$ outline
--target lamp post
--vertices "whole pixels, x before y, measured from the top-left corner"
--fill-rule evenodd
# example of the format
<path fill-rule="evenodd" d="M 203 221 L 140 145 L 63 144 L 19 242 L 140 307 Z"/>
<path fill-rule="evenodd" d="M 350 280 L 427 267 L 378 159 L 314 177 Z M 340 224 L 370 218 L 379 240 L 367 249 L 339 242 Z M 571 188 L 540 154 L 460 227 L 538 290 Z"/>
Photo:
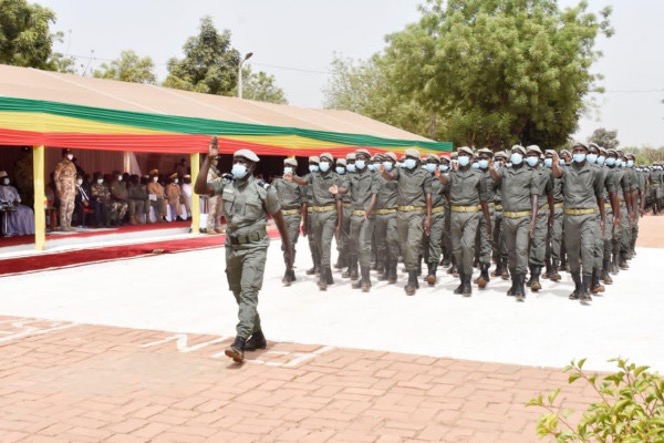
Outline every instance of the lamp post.
<path fill-rule="evenodd" d="M 248 52 L 240 62 L 239 64 L 238 73 L 238 98 L 242 99 L 243 93 L 243 76 L 242 69 L 244 62 L 253 56 L 253 52 Z"/>

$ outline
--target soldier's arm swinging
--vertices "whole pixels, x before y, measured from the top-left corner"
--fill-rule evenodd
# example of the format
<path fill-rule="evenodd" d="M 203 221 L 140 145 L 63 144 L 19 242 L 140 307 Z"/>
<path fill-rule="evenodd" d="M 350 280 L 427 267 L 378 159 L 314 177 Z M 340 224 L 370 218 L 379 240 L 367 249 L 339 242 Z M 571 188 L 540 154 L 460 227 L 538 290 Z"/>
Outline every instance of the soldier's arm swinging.
<path fill-rule="evenodd" d="M 597 196 L 597 201 L 600 213 L 601 220 L 600 221 L 600 225 L 602 237 L 604 237 L 605 233 L 605 211 L 604 198 L 601 196 Z"/>
<path fill-rule="evenodd" d="M 432 198 L 431 193 L 426 193 L 426 216 L 424 221 L 424 225 L 425 233 L 428 237 L 430 234 L 431 225 L 432 217 Z"/>
<path fill-rule="evenodd" d="M 537 217 L 538 213 L 538 209 L 539 203 L 538 205 L 539 196 L 534 193 L 531 197 L 531 210 L 532 214 L 531 217 L 531 221 L 529 225 L 529 234 L 531 239 L 534 238 L 536 222 Z"/>
<path fill-rule="evenodd" d="M 208 150 L 208 154 L 205 158 L 200 168 L 198 176 L 197 176 L 194 188 L 194 192 L 199 195 L 214 196 L 214 190 L 207 182 L 207 178 L 211 163 L 211 161 L 216 159 L 218 155 L 217 137 L 212 137 L 210 143 Z"/>
<path fill-rule="evenodd" d="M 387 180 L 394 180 L 394 175 L 390 172 L 386 171 L 383 165 L 381 164 L 379 167 L 379 171 L 383 177 L 384 178 Z"/>
<path fill-rule="evenodd" d="M 491 221 L 489 207 L 487 201 L 481 200 L 480 203 L 484 217 L 486 221 L 486 232 L 488 237 L 491 238 L 492 233 L 491 230 Z"/>
<path fill-rule="evenodd" d="M 284 248 L 284 256 L 287 263 L 287 269 L 292 271 L 293 265 L 293 258 L 291 254 L 291 249 L 290 240 L 284 219 L 281 210 L 279 210 L 271 215 L 279 231 L 282 241 Z"/>
<path fill-rule="evenodd" d="M 555 177 L 558 178 L 562 177 L 563 173 L 563 169 L 559 167 L 559 156 L 557 152 L 553 152 L 555 153 L 552 156 L 552 171 Z"/>
<path fill-rule="evenodd" d="M 548 223 L 549 227 L 552 227 L 555 219 L 555 204 L 552 192 L 548 192 L 550 193 L 547 193 L 547 197 L 549 209 L 549 221 Z"/>
<path fill-rule="evenodd" d="M 609 200 L 612 208 L 613 214 L 613 226 L 615 232 L 619 232 L 620 228 L 620 220 L 621 216 L 620 211 L 620 205 L 618 197 L 616 192 L 609 192 Z"/>
<path fill-rule="evenodd" d="M 369 205 L 366 211 L 365 212 L 365 219 L 368 219 L 371 215 L 372 214 L 376 204 L 377 198 L 377 194 L 373 194 L 370 201 Z"/>
<path fill-rule="evenodd" d="M 343 226 L 343 208 L 341 199 L 337 198 L 336 200 L 337 220 L 337 224 L 335 227 L 335 235 L 339 238 L 340 238 L 342 226 Z"/>

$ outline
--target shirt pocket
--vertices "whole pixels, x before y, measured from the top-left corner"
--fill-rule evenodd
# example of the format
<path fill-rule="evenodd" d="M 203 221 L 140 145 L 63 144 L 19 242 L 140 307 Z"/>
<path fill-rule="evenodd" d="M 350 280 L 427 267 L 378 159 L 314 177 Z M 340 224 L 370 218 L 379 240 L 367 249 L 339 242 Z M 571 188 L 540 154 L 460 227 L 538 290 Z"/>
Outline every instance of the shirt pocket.
<path fill-rule="evenodd" d="M 262 218 L 264 215 L 262 201 L 257 197 L 251 198 L 246 200 L 244 208 L 244 213 L 245 217 L 251 220 L 256 220 Z"/>
<path fill-rule="evenodd" d="M 234 192 L 229 192 L 228 190 L 224 190 L 222 194 L 223 208 L 224 216 L 229 219 L 233 215 L 235 199 L 236 196 Z"/>

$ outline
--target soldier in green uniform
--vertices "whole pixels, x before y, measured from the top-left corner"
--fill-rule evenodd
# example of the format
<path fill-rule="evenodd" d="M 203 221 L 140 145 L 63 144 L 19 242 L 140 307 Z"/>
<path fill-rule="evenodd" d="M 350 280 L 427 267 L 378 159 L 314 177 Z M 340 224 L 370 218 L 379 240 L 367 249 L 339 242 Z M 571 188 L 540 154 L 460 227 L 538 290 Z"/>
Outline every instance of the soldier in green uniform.
<path fill-rule="evenodd" d="M 339 238 L 336 239 L 336 248 L 338 253 L 337 257 L 337 261 L 334 266 L 335 269 L 343 269 L 348 266 L 348 236 L 349 232 L 345 233 L 344 229 L 343 225 Z M 335 158 L 335 171 L 339 176 L 342 181 L 348 178 L 348 172 L 346 168 L 347 162 L 345 157 Z M 345 204 L 349 208 L 350 202 L 350 196 L 346 194 L 341 196 L 342 202 L 342 208 Z M 348 223 L 348 230 L 350 221 L 346 219 L 346 214 L 344 214 L 344 224 Z M 350 214 L 348 214 L 348 218 L 350 218 Z"/>
<path fill-rule="evenodd" d="M 401 250 L 404 257 L 404 264 L 409 276 L 405 289 L 406 295 L 414 295 L 419 286 L 417 275 L 417 270 L 419 255 L 422 250 L 421 246 L 423 232 L 429 235 L 431 223 L 431 175 L 419 166 L 420 159 L 419 150 L 410 148 L 406 150 L 402 168 L 395 168 L 388 172 L 382 164 L 379 170 L 386 180 L 393 180 L 397 182 L 397 228 L 401 244 Z"/>
<path fill-rule="evenodd" d="M 442 255 L 443 235 L 445 228 L 445 213 L 447 202 L 445 193 L 447 188 L 437 179 L 434 179 L 434 175 L 440 164 L 440 159 L 432 154 L 426 155 L 424 167 L 432 176 L 431 192 L 432 208 L 432 216 L 430 232 L 429 236 L 423 236 L 424 252 L 424 256 L 428 271 L 426 279 L 429 286 L 433 286 L 437 283 L 437 278 L 436 274 L 438 265 Z"/>
<path fill-rule="evenodd" d="M 129 200 L 129 204 L 130 224 L 146 223 L 140 218 L 141 214 L 145 216 L 147 222 L 149 222 L 149 200 L 146 185 L 141 183 L 139 176 L 134 174 L 130 176 L 129 182 L 127 188 Z"/>
<path fill-rule="evenodd" d="M 508 253 L 505 241 L 503 225 L 503 217 L 502 196 L 500 186 L 496 186 L 495 190 L 494 203 L 493 246 L 493 254 L 496 265 L 496 269 L 490 274 L 495 277 L 500 277 L 505 280 L 509 280 L 508 261 Z M 507 153 L 504 151 L 499 151 L 494 154 L 493 163 L 493 167 L 496 171 L 505 166 L 507 159 Z"/>
<path fill-rule="evenodd" d="M 111 199 L 110 213 L 111 221 L 111 225 L 115 225 L 117 226 L 121 225 L 129 207 L 129 198 L 126 185 L 123 181 L 123 175 L 118 171 L 113 171 L 112 176 L 112 181 L 110 185 Z"/>
<path fill-rule="evenodd" d="M 638 175 L 634 166 L 635 156 L 628 152 L 625 156 L 626 161 L 625 168 L 625 174 L 629 176 L 632 183 L 632 208 L 628 231 L 628 241 L 627 250 L 624 257 L 628 260 L 633 259 L 636 237 L 638 230 L 638 221 L 640 213 L 640 209 L 639 202 L 641 193 L 640 188 L 640 184 Z"/>
<path fill-rule="evenodd" d="M 110 212 L 111 196 L 109 188 L 104 184 L 104 180 L 101 172 L 98 171 L 93 173 L 93 183 L 91 186 L 91 192 L 92 204 L 95 215 L 97 228 L 106 227 L 110 227 Z"/>
<path fill-rule="evenodd" d="M 378 280 L 387 280 L 389 285 L 396 283 L 397 277 L 397 263 L 399 255 L 399 239 L 397 229 L 397 183 L 391 180 L 387 180 L 380 174 L 378 174 L 379 188 L 376 201 L 376 209 L 373 211 L 376 217 L 375 230 L 377 256 L 383 260 L 384 268 L 384 273 L 380 273 L 380 268 L 379 271 Z M 381 164 L 384 169 L 389 172 L 395 168 L 397 157 L 393 152 L 388 152 L 383 155 L 383 160 Z"/>
<path fill-rule="evenodd" d="M 645 213 L 646 196 L 648 195 L 647 180 L 644 168 L 642 167 L 636 167 L 637 193 L 635 197 L 635 204 L 637 212 L 636 217 L 636 222 L 632 228 L 633 231 L 631 247 L 631 257 L 635 256 L 636 252 L 635 248 L 639 232 L 639 223 L 640 219 Z"/>
<path fill-rule="evenodd" d="M 477 233 L 479 240 L 479 260 L 480 274 L 476 282 L 479 288 L 485 288 L 490 281 L 489 270 L 491 262 L 491 257 L 493 249 L 493 235 L 489 235 L 487 232 L 496 233 L 495 211 L 497 190 L 498 186 L 492 178 L 488 170 L 489 164 L 493 159 L 494 154 L 490 149 L 486 148 L 478 149 L 478 165 L 479 169 L 482 173 L 482 179 L 484 182 L 484 199 L 487 203 L 490 219 L 490 228 L 487 230 L 487 223 L 484 217 L 480 217 Z"/>
<path fill-rule="evenodd" d="M 291 249 L 288 255 L 284 249 L 286 243 L 282 243 L 282 249 L 284 252 L 284 260 L 286 267 L 282 283 L 286 286 L 290 286 L 296 279 L 293 269 L 288 267 L 288 257 L 294 262 L 296 254 L 296 246 L 299 235 L 303 209 L 302 195 L 302 191 L 301 187 L 291 181 L 284 180 L 283 178 L 277 178 L 271 183 L 277 193 L 281 207 L 281 212 L 287 228 Z M 296 170 L 298 165 L 297 160 L 293 157 L 287 157 L 283 163 L 283 174 L 293 174 Z"/>
<path fill-rule="evenodd" d="M 594 244 L 596 232 L 600 232 L 604 235 L 605 220 L 604 195 L 604 187 L 601 170 L 590 166 L 585 159 L 589 148 L 584 144 L 577 141 L 572 148 L 573 161 L 571 165 L 562 169 L 558 163 L 558 155 L 554 154 L 552 164 L 552 170 L 555 176 L 563 178 L 564 210 L 564 232 L 571 273 L 576 288 L 568 298 L 586 303 L 592 300 L 589 290 L 592 278 L 594 255 Z M 600 215 L 599 220 L 597 216 L 598 211 Z"/>
<path fill-rule="evenodd" d="M 351 222 L 351 198 L 350 194 L 345 194 L 340 196 L 343 218 L 341 225 L 341 229 L 337 237 L 337 243 L 339 251 L 339 256 L 341 268 L 346 268 L 342 273 L 342 278 L 349 278 L 354 281 L 359 279 L 357 256 L 353 256 L 353 249 L 351 246 L 350 228 Z M 346 163 L 346 174 L 341 177 L 342 181 L 348 181 L 356 172 L 356 158 L 354 152 L 346 155 L 345 159 Z"/>
<path fill-rule="evenodd" d="M 258 293 L 262 286 L 267 250 L 270 241 L 266 231 L 267 213 L 271 215 L 281 235 L 288 268 L 292 268 L 291 245 L 276 191 L 268 184 L 260 182 L 252 176 L 259 157 L 247 148 L 236 151 L 233 156 L 232 179 L 222 177 L 212 182 L 207 182 L 208 170 L 219 154 L 216 137 L 213 137 L 195 184 L 195 192 L 200 195 L 221 195 L 223 202 L 223 214 L 227 222 L 227 234 L 225 246 L 227 280 L 239 306 L 239 322 L 236 329 L 236 337 L 234 343 L 224 353 L 236 362 L 241 363 L 244 359 L 244 351 L 267 347 L 257 309 Z"/>
<path fill-rule="evenodd" d="M 355 152 L 355 164 L 356 172 L 350 176 L 348 180 L 344 180 L 341 186 L 333 186 L 332 193 L 349 194 L 351 198 L 351 220 L 350 225 L 351 259 L 355 264 L 359 257 L 361 279 L 351 285 L 355 289 L 360 289 L 364 292 L 368 292 L 371 287 L 370 275 L 371 257 L 371 250 L 375 224 L 375 217 L 373 212 L 380 183 L 376 175 L 367 167 L 372 155 L 366 150 L 360 149 Z"/>
<path fill-rule="evenodd" d="M 499 168 L 497 171 L 492 164 L 489 169 L 492 178 L 500 186 L 502 202 L 503 228 L 506 246 L 508 251 L 508 265 L 512 284 L 506 295 L 516 297 L 517 301 L 522 301 L 526 298 L 524 283 L 528 265 L 529 241 L 535 235 L 540 187 L 537 174 L 525 165 L 524 158 L 526 154 L 525 148 L 519 145 L 512 146 L 509 160 L 512 166 Z"/>
<path fill-rule="evenodd" d="M 452 246 L 461 284 L 454 290 L 454 294 L 461 294 L 466 297 L 472 294 L 471 280 L 475 253 L 475 243 L 481 210 L 486 221 L 487 236 L 491 237 L 491 224 L 488 206 L 485 200 L 485 183 L 483 179 L 483 174 L 479 169 L 470 167 L 474 153 L 469 147 L 461 147 L 457 149 L 458 159 L 458 169 L 446 175 L 436 172 L 437 179 L 449 189 L 449 202 L 451 213 L 451 232 Z"/>
<path fill-rule="evenodd" d="M 620 269 L 627 270 L 628 266 L 626 259 L 626 255 L 629 248 L 629 234 L 631 215 L 634 207 L 633 202 L 633 198 L 634 184 L 631 175 L 625 173 L 625 168 L 623 168 L 624 154 L 616 149 L 608 149 L 607 166 L 613 170 L 614 188 L 619 202 L 620 210 L 619 224 L 614 223 L 612 245 L 613 243 L 613 252 L 612 270 L 614 274 L 618 273 Z M 613 217 L 617 218 L 615 212 Z"/>
<path fill-rule="evenodd" d="M 650 174 L 649 185 L 651 192 L 650 192 L 652 204 L 653 215 L 658 215 L 662 208 L 662 199 L 664 196 L 664 169 L 660 163 L 654 163 Z"/>
<path fill-rule="evenodd" d="M 547 268 L 543 278 L 549 279 L 554 282 L 560 281 L 561 277 L 559 271 L 563 233 L 563 203 L 562 178 L 553 176 L 551 193 L 554 207 L 553 216 L 548 222 L 548 228 L 545 257 L 545 263 Z M 544 166 L 550 169 L 552 168 L 553 155 L 555 151 L 548 148 L 545 152 Z"/>
<path fill-rule="evenodd" d="M 309 234 L 312 221 L 312 198 L 311 185 L 302 186 L 303 205 L 304 203 L 303 217 L 302 230 L 303 236 L 308 237 L 308 243 L 312 259 L 312 267 L 306 271 L 306 275 L 313 275 L 320 274 L 320 255 L 315 242 L 314 236 Z M 319 172 L 319 156 L 310 156 L 308 159 L 308 168 L 311 173 Z"/>
<path fill-rule="evenodd" d="M 283 179 L 291 180 L 301 186 L 311 185 L 312 201 L 311 223 L 309 235 L 313 235 L 316 246 L 320 254 L 320 264 L 321 270 L 318 284 L 320 291 L 325 291 L 328 285 L 334 283 L 331 271 L 331 245 L 333 237 L 339 235 L 343 218 L 341 202 L 335 195 L 330 192 L 332 186 L 340 184 L 339 176 L 333 170 L 332 166 L 334 159 L 330 153 L 324 153 L 319 156 L 319 172 L 311 172 L 302 178 L 294 174 L 284 174 Z"/>
<path fill-rule="evenodd" d="M 546 253 L 546 240 L 549 222 L 555 215 L 552 192 L 553 184 L 553 176 L 551 169 L 542 167 L 541 162 L 542 152 L 538 145 L 531 145 L 526 148 L 526 160 L 528 167 L 536 174 L 539 188 L 538 203 L 539 205 L 534 234 L 530 242 L 529 259 L 530 279 L 526 284 L 533 292 L 537 292 L 542 288 L 539 279 L 541 271 L 544 265 L 544 261 Z"/>

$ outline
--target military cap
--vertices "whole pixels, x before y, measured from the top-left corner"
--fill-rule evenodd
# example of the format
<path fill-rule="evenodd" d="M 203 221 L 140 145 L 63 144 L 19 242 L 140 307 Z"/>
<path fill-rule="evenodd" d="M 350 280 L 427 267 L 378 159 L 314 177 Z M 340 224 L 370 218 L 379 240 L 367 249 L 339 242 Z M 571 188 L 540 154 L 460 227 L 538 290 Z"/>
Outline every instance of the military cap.
<path fill-rule="evenodd" d="M 156 169 L 153 169 L 149 171 L 149 175 L 150 175 L 154 176 L 159 174 L 159 173 L 158 169 L 154 168 Z"/>
<path fill-rule="evenodd" d="M 618 151 L 615 149 L 608 149 L 607 151 L 607 155 L 611 156 L 612 155 L 617 157 L 618 155 Z"/>
<path fill-rule="evenodd" d="M 493 151 L 487 148 L 482 148 L 477 151 L 477 153 L 478 155 L 483 154 L 489 155 L 491 157 L 495 156 L 494 155 Z"/>
<path fill-rule="evenodd" d="M 340 166 L 344 166 L 344 168 L 347 164 L 347 162 L 345 158 L 341 157 L 336 159 L 336 165 Z"/>
<path fill-rule="evenodd" d="M 0 170 L 0 178 L 8 177 L 8 175 L 6 171 L 2 170 L 1 172 Z"/>
<path fill-rule="evenodd" d="M 607 154 L 607 150 L 603 147 L 598 145 L 598 147 L 600 154 L 606 155 Z"/>
<path fill-rule="evenodd" d="M 411 157 L 417 159 L 421 158 L 420 157 L 420 154 L 418 150 L 413 148 L 408 148 L 410 149 L 406 149 L 404 153 L 406 157 Z"/>
<path fill-rule="evenodd" d="M 375 153 L 372 159 L 374 162 L 381 161 L 385 158 L 383 154 L 381 153 Z"/>
<path fill-rule="evenodd" d="M 388 159 L 389 159 L 395 162 L 397 161 L 397 157 L 395 153 L 391 152 L 386 152 L 384 155 L 385 158 Z"/>
<path fill-rule="evenodd" d="M 589 150 L 590 148 L 594 148 L 598 150 L 598 151 L 600 150 L 600 146 L 597 144 L 593 142 L 590 142 L 588 145 Z"/>
<path fill-rule="evenodd" d="M 526 149 L 526 153 L 535 152 L 540 156 L 542 156 L 542 152 L 539 146 L 537 145 L 529 145 Z"/>
<path fill-rule="evenodd" d="M 288 165 L 296 167 L 298 166 L 298 163 L 295 157 L 288 157 L 284 159 L 284 165 Z"/>
<path fill-rule="evenodd" d="M 571 156 L 571 152 L 569 150 L 565 149 L 564 149 L 560 151 L 560 154 L 561 156 L 566 155 Z"/>
<path fill-rule="evenodd" d="M 346 160 L 353 160 L 353 162 L 356 158 L 356 155 L 353 151 L 352 153 L 348 153 L 346 156 Z"/>
<path fill-rule="evenodd" d="M 523 146 L 519 145 L 513 145 L 511 149 L 512 152 L 516 152 L 514 151 L 521 153 L 522 155 L 526 155 L 526 150 Z"/>
<path fill-rule="evenodd" d="M 308 160 L 309 163 L 314 163 L 318 164 L 320 161 L 319 157 L 314 155 L 309 157 Z"/>
<path fill-rule="evenodd" d="M 499 151 L 494 154 L 494 158 L 499 159 L 497 158 L 507 159 L 507 153 L 504 151 Z"/>
<path fill-rule="evenodd" d="M 334 160 L 332 154 L 326 152 L 319 155 L 321 161 L 323 161 L 323 159 L 327 159 L 331 164 Z"/>
<path fill-rule="evenodd" d="M 170 179 L 174 179 L 177 178 L 178 175 L 177 172 L 172 173 L 169 177 Z"/>
<path fill-rule="evenodd" d="M 72 150 L 70 148 L 66 148 L 62 149 L 62 151 L 63 156 L 65 154 L 72 153 Z"/>
<path fill-rule="evenodd" d="M 233 156 L 236 157 L 242 157 L 246 159 L 255 163 L 259 162 L 259 157 L 252 151 L 248 149 L 241 149 L 237 151 L 236 151 Z"/>
<path fill-rule="evenodd" d="M 466 146 L 462 146 L 457 149 L 457 155 L 459 155 L 463 153 L 468 155 L 472 157 L 474 154 L 474 153 L 471 148 L 470 148 Z"/>
<path fill-rule="evenodd" d="M 545 155 L 551 155 L 551 156 L 555 155 L 556 151 L 553 149 L 546 149 L 545 151 Z"/>
<path fill-rule="evenodd" d="M 191 175 L 190 174 L 186 174 L 182 177 L 185 179 L 190 179 L 191 177 Z"/>
<path fill-rule="evenodd" d="M 371 155 L 369 151 L 365 149 L 362 148 L 355 151 L 356 158 L 358 155 L 362 155 L 362 154 L 368 157 L 369 158 L 371 158 Z"/>
<path fill-rule="evenodd" d="M 440 163 L 440 161 L 438 157 L 434 154 L 430 153 L 425 157 L 425 161 L 435 161 L 436 163 Z"/>
<path fill-rule="evenodd" d="M 588 150 L 588 146 L 582 142 L 578 141 L 575 141 L 572 146 L 572 150 L 577 147 L 580 147 L 586 149 L 584 150 Z"/>
<path fill-rule="evenodd" d="M 450 158 L 444 155 L 440 155 L 439 157 L 439 161 L 442 162 L 448 163 L 450 162 Z"/>
<path fill-rule="evenodd" d="M 626 156 L 627 159 L 635 160 L 635 158 L 634 154 L 630 153 L 627 153 Z"/>
<path fill-rule="evenodd" d="M 451 157 L 449 157 L 453 160 L 455 160 L 459 157 L 458 156 L 457 152 L 453 152 L 452 154 L 451 152 Z"/>

